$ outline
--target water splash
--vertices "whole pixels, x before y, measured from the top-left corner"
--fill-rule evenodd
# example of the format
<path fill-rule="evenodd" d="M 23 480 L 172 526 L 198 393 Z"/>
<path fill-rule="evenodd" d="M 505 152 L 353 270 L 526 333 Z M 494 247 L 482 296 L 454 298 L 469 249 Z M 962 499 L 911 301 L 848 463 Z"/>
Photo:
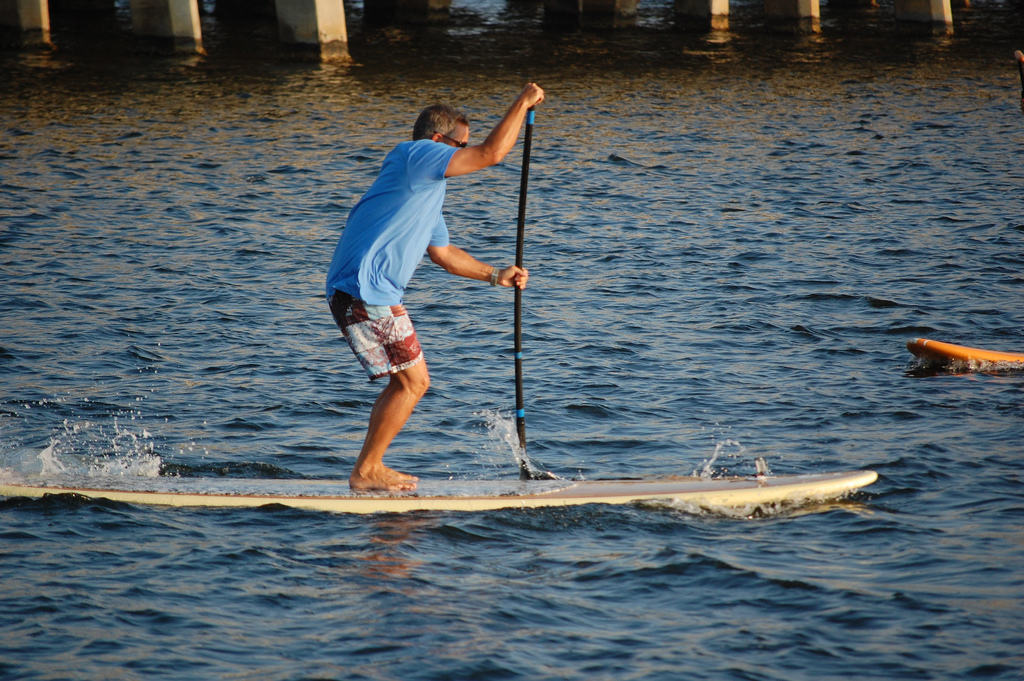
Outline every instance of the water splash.
<path fill-rule="evenodd" d="M 693 475 L 705 479 L 710 479 L 730 475 L 747 475 L 746 470 L 742 471 L 733 470 L 741 461 L 745 462 L 747 458 L 746 448 L 738 441 L 728 438 L 716 443 L 711 457 L 704 461 L 703 466 L 698 470 L 694 470 Z M 753 458 L 753 475 L 759 478 L 771 476 L 772 472 L 764 456 L 758 455 Z M 727 459 L 724 464 L 720 463 L 720 459 Z"/>
<path fill-rule="evenodd" d="M 518 469 L 528 471 L 531 479 L 558 479 L 554 475 L 538 467 L 529 457 L 524 449 L 520 445 L 515 418 L 509 414 L 496 409 L 475 412 L 474 415 L 482 418 L 488 435 L 487 445 L 486 449 L 490 456 L 490 462 L 495 468 L 504 469 L 509 461 L 514 461 Z"/>
<path fill-rule="evenodd" d="M 94 477 L 129 476 L 154 477 L 159 476 L 161 460 L 154 450 L 153 437 L 144 426 L 140 429 L 123 423 L 115 416 L 110 425 L 100 424 L 89 420 L 73 421 L 65 419 L 60 430 L 51 436 L 49 445 L 36 454 L 40 473 L 43 477 L 68 475 Z"/>
<path fill-rule="evenodd" d="M 720 458 L 739 459 L 745 454 L 745 448 L 740 442 L 730 439 L 726 439 L 716 443 L 711 457 L 704 462 L 703 467 L 699 470 L 695 470 L 693 474 L 703 479 L 710 479 L 717 474 L 722 475 L 729 473 L 729 467 L 722 467 L 721 470 L 716 470 L 715 465 Z M 728 452 L 729 448 L 736 450 L 731 453 Z"/>
<path fill-rule="evenodd" d="M 55 443 L 51 440 L 50 445 L 38 453 L 38 459 L 41 464 L 41 470 L 40 472 L 43 477 L 54 477 L 62 475 L 67 472 L 67 468 L 60 460 L 58 456 L 55 452 Z"/>

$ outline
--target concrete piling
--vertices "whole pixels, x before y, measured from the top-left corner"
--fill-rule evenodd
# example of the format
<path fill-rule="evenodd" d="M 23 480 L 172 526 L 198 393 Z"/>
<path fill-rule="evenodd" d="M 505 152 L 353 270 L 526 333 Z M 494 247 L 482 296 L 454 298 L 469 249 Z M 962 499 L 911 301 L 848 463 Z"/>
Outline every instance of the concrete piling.
<path fill-rule="evenodd" d="M 344 0 L 216 0 L 214 12 L 253 11 L 264 14 L 275 12 L 281 42 L 322 61 L 349 61 L 349 55 Z M 171 42 L 175 51 L 203 53 L 199 0 L 129 0 L 133 32 L 142 37 Z M 544 23 L 562 26 L 590 28 L 610 28 L 635 24 L 639 0 L 544 0 Z M 18 47 L 51 46 L 49 0 L 0 0 L 0 28 L 4 35 L 4 43 Z M 364 0 L 364 19 L 371 22 L 419 23 L 442 22 L 448 19 L 452 0 Z M 899 21 L 931 26 L 934 33 L 951 35 L 953 29 L 952 2 L 958 7 L 969 7 L 969 0 L 895 0 L 895 19 Z M 809 32 L 820 32 L 820 0 L 764 0 L 765 23 L 768 27 Z M 696 30 L 729 30 L 729 0 L 674 0 L 675 15 L 682 26 Z M 76 0 L 96 6 L 113 6 L 114 0 Z M 873 6 L 876 0 L 862 0 Z"/>
<path fill-rule="evenodd" d="M 894 11 L 896 19 L 903 22 L 913 22 L 921 24 L 930 24 L 934 33 L 943 34 L 953 34 L 953 22 L 951 4 L 950 0 L 895 0 Z"/>
<path fill-rule="evenodd" d="M 133 32 L 139 36 L 168 42 L 174 51 L 203 53 L 201 29 L 197 0 L 130 0 L 130 8 Z"/>
<path fill-rule="evenodd" d="M 347 28 L 342 0 L 276 0 L 275 4 L 277 17 L 279 38 L 284 43 L 313 54 L 315 58 L 324 61 L 349 61 Z"/>
<path fill-rule="evenodd" d="M 0 0 L 0 27 L 7 28 L 5 32 L 9 37 L 9 42 L 21 47 L 51 47 L 49 7 L 48 0 Z"/>
<path fill-rule="evenodd" d="M 765 0 L 764 4 L 766 24 L 772 28 L 796 29 L 801 32 L 820 32 L 820 7 L 819 0 Z"/>
<path fill-rule="evenodd" d="M 716 31 L 726 31 L 729 27 L 729 0 L 675 0 L 674 8 L 676 16 L 685 28 L 701 31 L 711 30 Z"/>

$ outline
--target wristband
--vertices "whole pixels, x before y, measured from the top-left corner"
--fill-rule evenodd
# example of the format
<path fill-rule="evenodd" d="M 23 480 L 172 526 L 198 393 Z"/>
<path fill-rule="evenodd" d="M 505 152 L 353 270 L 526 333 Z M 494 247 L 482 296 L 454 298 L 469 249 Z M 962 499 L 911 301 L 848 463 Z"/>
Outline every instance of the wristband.
<path fill-rule="evenodd" d="M 498 283 L 498 272 L 497 268 L 492 267 L 492 271 L 490 275 L 489 280 L 491 286 L 496 286 Z"/>

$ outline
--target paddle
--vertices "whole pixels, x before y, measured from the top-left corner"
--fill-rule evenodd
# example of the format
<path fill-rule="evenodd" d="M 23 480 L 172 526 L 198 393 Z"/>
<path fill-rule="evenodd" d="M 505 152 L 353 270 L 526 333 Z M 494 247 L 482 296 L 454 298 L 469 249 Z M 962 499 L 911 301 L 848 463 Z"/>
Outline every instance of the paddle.
<path fill-rule="evenodd" d="M 1017 50 L 1014 54 L 1015 59 L 1016 59 L 1021 80 L 1021 109 L 1024 113 L 1024 52 Z"/>
<path fill-rule="evenodd" d="M 514 345 L 516 400 L 516 423 L 521 454 L 519 461 L 521 480 L 553 478 L 549 473 L 535 473 L 530 469 L 526 455 L 526 440 L 522 356 L 522 290 L 516 286 L 514 301 Z M 517 224 L 516 267 L 523 267 L 523 258 L 525 231 L 525 216 L 532 135 L 535 112 L 531 106 L 526 116 Z"/>

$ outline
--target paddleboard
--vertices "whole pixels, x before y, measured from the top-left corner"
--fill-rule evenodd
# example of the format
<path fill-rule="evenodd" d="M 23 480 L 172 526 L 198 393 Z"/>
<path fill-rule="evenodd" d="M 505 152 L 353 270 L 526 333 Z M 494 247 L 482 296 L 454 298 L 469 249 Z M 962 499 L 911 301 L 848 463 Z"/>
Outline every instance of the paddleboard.
<path fill-rule="evenodd" d="M 680 502 L 706 509 L 741 510 L 774 505 L 797 505 L 837 499 L 874 482 L 878 475 L 872 470 L 800 475 L 720 478 L 676 477 L 663 479 L 579 481 L 557 480 L 529 481 L 421 481 L 416 492 L 395 494 L 352 494 L 346 480 L 197 478 L 119 478 L 101 483 L 95 480 L 0 480 L 0 497 L 39 497 L 64 493 L 136 504 L 188 507 L 255 507 L 273 504 L 309 510 L 345 513 L 379 513 L 423 511 L 485 511 L 503 509 L 575 506 L 589 504 L 631 504 L 643 502 Z"/>
<path fill-rule="evenodd" d="M 907 346 L 911 353 L 920 358 L 929 362 L 945 365 L 961 362 L 973 368 L 1024 368 L 1024 353 L 992 351 L 922 338 L 917 338 L 907 342 Z"/>

